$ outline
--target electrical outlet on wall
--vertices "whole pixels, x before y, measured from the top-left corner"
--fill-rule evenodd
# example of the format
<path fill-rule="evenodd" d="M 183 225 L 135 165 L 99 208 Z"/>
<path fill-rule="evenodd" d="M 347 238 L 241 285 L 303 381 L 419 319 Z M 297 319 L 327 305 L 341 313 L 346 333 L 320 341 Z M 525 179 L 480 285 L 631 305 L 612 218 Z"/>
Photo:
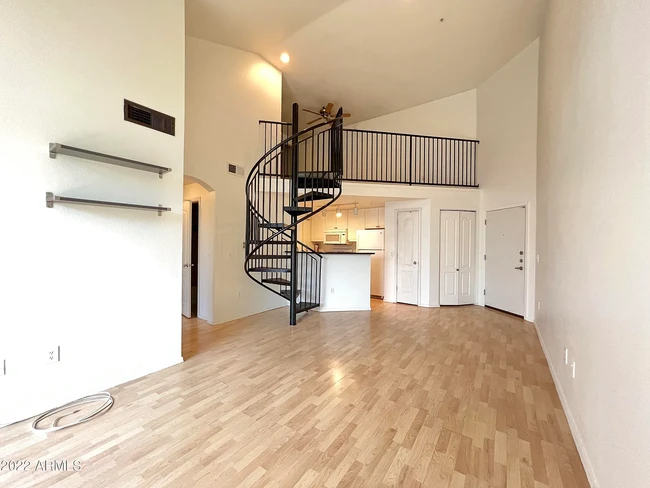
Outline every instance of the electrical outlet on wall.
<path fill-rule="evenodd" d="M 53 346 L 55 347 L 48 348 L 47 351 L 46 360 L 46 364 L 48 364 L 55 363 L 60 361 L 60 346 Z"/>

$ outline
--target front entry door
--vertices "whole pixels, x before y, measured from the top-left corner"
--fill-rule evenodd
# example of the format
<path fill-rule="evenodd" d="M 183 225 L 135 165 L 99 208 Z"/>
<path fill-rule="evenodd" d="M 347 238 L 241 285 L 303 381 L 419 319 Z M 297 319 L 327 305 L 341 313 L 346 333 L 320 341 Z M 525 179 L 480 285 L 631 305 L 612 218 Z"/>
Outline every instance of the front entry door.
<path fill-rule="evenodd" d="M 418 305 L 420 264 L 419 249 L 419 211 L 415 210 L 413 211 L 398 211 L 397 217 L 397 302 L 414 305 Z"/>
<path fill-rule="evenodd" d="M 487 306 L 518 315 L 523 317 L 524 313 L 525 285 L 525 255 L 526 211 L 525 207 L 512 208 L 487 212 L 486 235 L 486 279 L 485 289 L 486 297 L 485 302 Z"/>
<path fill-rule="evenodd" d="M 186 318 L 191 318 L 191 230 L 191 201 L 183 201 L 183 218 L 182 222 L 183 234 L 182 263 L 182 313 Z"/>

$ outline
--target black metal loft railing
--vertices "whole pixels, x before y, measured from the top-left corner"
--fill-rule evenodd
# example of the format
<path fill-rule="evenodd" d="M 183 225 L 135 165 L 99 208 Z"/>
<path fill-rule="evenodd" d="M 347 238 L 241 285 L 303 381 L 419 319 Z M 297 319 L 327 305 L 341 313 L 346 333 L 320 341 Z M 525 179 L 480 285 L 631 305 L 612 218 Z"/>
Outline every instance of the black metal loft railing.
<path fill-rule="evenodd" d="M 344 129 L 344 157 L 343 180 L 353 181 L 463 187 L 477 187 L 477 151 L 478 141 L 470 140 L 352 129 Z"/>
<path fill-rule="evenodd" d="M 438 137 L 354 129 L 343 129 L 343 180 L 350 181 L 460 187 L 478 187 L 477 170 L 477 153 L 479 140 Z M 302 145 L 299 157 L 299 167 L 301 171 L 318 170 L 317 166 L 327 161 L 328 155 L 325 150 L 328 146 L 329 130 L 314 134 L 314 138 Z M 275 141 L 291 127 L 284 123 L 260 121 L 264 133 L 265 151 L 272 147 Z"/>

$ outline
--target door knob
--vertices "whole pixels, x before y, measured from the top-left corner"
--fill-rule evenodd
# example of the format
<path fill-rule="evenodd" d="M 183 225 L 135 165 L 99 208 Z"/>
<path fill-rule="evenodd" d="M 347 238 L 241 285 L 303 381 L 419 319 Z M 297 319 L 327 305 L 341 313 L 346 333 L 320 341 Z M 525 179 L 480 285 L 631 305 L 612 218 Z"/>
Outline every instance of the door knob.
<path fill-rule="evenodd" d="M 456 270 L 457 271 L 459 271 L 458 267 Z"/>
<path fill-rule="evenodd" d="M 188 268 L 189 266 L 189 264 L 185 264 L 184 263 L 183 268 Z"/>
<path fill-rule="evenodd" d="M 522 270 L 524 269 L 523 266 L 518 266 L 520 267 L 516 267 L 514 268 L 518 270 Z"/>
<path fill-rule="evenodd" d="M 413 261 L 413 264 L 416 265 L 417 265 L 417 261 Z"/>

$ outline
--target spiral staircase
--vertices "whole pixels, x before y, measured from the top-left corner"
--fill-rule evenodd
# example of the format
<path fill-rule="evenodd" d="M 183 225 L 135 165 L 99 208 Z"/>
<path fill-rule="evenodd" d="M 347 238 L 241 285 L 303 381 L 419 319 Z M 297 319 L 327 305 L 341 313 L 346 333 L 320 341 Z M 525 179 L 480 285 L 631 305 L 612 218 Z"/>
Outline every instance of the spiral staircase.
<path fill-rule="evenodd" d="M 298 314 L 320 306 L 322 255 L 297 239 L 298 224 L 324 210 L 340 197 L 343 172 L 343 133 L 342 108 L 338 111 L 336 118 L 298 132 L 299 105 L 294 104 L 290 135 L 271 147 L 253 167 L 247 178 L 246 187 L 247 206 L 246 211 L 246 254 L 244 268 L 247 275 L 260 285 L 289 301 L 290 325 L 296 325 Z"/>

